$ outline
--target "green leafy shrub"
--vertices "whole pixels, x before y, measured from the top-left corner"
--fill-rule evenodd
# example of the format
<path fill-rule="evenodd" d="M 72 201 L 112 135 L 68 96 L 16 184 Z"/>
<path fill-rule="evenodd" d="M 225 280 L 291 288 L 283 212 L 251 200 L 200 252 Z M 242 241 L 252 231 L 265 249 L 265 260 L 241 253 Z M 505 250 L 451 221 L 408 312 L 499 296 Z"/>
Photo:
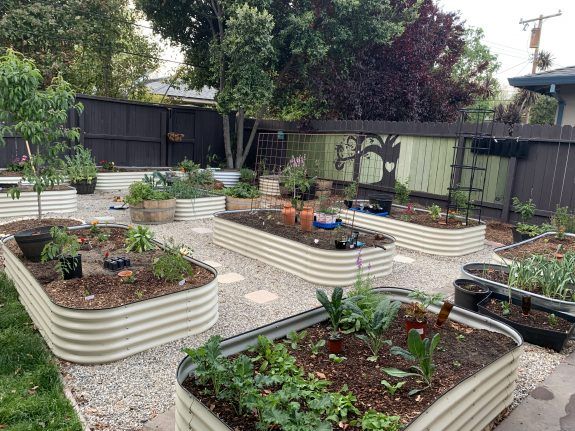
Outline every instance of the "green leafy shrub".
<path fill-rule="evenodd" d="M 167 200 L 172 198 L 172 196 L 169 192 L 160 190 L 155 190 L 151 184 L 144 182 L 135 182 L 130 185 L 128 194 L 125 198 L 125 202 L 131 205 L 137 205 L 147 200 Z"/>
<path fill-rule="evenodd" d="M 411 362 L 418 364 L 410 367 L 410 371 L 403 371 L 396 368 L 384 368 L 381 370 L 392 377 L 403 378 L 413 376 L 421 379 L 426 383 L 426 387 L 411 390 L 408 395 L 413 395 L 431 386 L 432 382 L 432 378 L 436 368 L 433 362 L 433 354 L 440 341 L 440 334 L 435 334 L 432 339 L 426 338 L 423 341 L 419 333 L 416 329 L 411 329 L 408 334 L 408 351 L 398 346 L 394 346 L 390 349 L 392 354 L 398 355 Z"/>
<path fill-rule="evenodd" d="M 458 189 L 452 191 L 452 200 L 455 204 L 456 206 L 456 210 L 458 211 L 462 209 L 467 209 L 469 205 L 469 199 L 468 193 L 462 190 Z"/>
<path fill-rule="evenodd" d="M 225 189 L 225 195 L 235 198 L 252 199 L 259 197 L 260 193 L 258 188 L 250 184 L 241 182 L 230 188 Z"/>
<path fill-rule="evenodd" d="M 77 264 L 76 260 L 61 260 L 60 258 L 71 256 L 73 257 L 77 255 L 80 249 L 80 244 L 77 237 L 74 235 L 68 234 L 68 230 L 64 227 L 55 226 L 50 229 L 50 233 L 52 237 L 52 241 L 46 244 L 41 254 L 41 261 L 46 262 L 52 260 L 56 260 L 55 268 L 62 278 L 65 272 L 69 272 L 74 270 Z"/>
<path fill-rule="evenodd" d="M 530 218 L 534 216 L 536 208 L 535 204 L 533 202 L 531 198 L 526 202 L 521 202 L 518 197 L 513 197 L 512 202 L 514 211 L 520 214 L 521 222 L 526 223 Z"/>
<path fill-rule="evenodd" d="M 186 156 L 184 160 L 180 161 L 177 166 L 178 169 L 182 172 L 187 173 L 191 173 L 196 171 L 200 169 L 200 165 L 193 162 L 194 161 L 188 160 Z"/>
<path fill-rule="evenodd" d="M 394 189 L 395 197 L 398 203 L 402 205 L 407 205 L 410 200 L 410 195 L 409 184 L 409 180 L 401 181 L 396 179 Z"/>
<path fill-rule="evenodd" d="M 156 247 L 153 242 L 154 234 L 149 228 L 140 225 L 129 228 L 126 234 L 125 242 L 126 246 L 126 251 L 129 252 L 133 251 L 139 253 L 155 249 Z"/>
<path fill-rule="evenodd" d="M 441 207 L 435 204 L 432 205 L 428 207 L 428 208 L 430 216 L 433 221 L 438 221 L 441 215 Z"/>
<path fill-rule="evenodd" d="M 207 190 L 199 185 L 199 184 L 189 180 L 190 179 L 178 179 L 167 189 L 171 196 L 175 197 L 177 199 L 195 199 L 200 198 L 207 197 L 213 194 Z"/>
<path fill-rule="evenodd" d="M 81 145 L 74 146 L 74 154 L 71 156 L 65 156 L 65 172 L 71 182 L 76 182 L 85 181 L 90 182 L 97 177 L 97 167 L 90 149 L 85 148 Z"/>
<path fill-rule="evenodd" d="M 174 245 L 173 241 L 171 240 L 165 244 L 165 252 L 160 256 L 154 259 L 152 266 L 152 271 L 155 277 L 171 282 L 177 282 L 193 275 L 194 272 L 192 264 L 183 256 L 189 254 L 189 250 L 185 248 Z"/>
<path fill-rule="evenodd" d="M 565 237 L 564 233 L 575 233 L 575 215 L 569 213 L 569 207 L 561 207 L 557 206 L 556 211 L 551 220 L 551 224 L 556 232 L 559 239 L 563 239 Z"/>
<path fill-rule="evenodd" d="M 241 169 L 240 170 L 240 182 L 245 183 L 251 184 L 255 181 L 256 177 L 256 172 L 248 168 L 243 168 Z"/>
<path fill-rule="evenodd" d="M 352 182 L 345 187 L 344 192 L 344 198 L 347 200 L 351 201 L 355 199 L 356 199 L 358 191 L 358 183 L 356 182 Z"/>

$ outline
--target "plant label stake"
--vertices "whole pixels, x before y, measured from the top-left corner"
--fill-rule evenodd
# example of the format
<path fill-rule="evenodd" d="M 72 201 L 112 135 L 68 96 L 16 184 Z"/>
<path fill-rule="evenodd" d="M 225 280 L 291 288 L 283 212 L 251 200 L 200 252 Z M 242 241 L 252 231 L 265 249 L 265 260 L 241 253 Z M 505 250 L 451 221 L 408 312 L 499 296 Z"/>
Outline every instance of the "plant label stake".
<path fill-rule="evenodd" d="M 444 301 L 437 318 L 436 322 L 436 326 L 440 326 L 447 320 L 450 313 L 453 307 L 452 303 L 448 301 Z"/>
<path fill-rule="evenodd" d="M 523 296 L 522 297 L 522 305 L 521 303 L 522 311 L 523 315 L 529 315 L 529 314 L 531 310 L 531 298 L 529 295 L 525 295 Z"/>

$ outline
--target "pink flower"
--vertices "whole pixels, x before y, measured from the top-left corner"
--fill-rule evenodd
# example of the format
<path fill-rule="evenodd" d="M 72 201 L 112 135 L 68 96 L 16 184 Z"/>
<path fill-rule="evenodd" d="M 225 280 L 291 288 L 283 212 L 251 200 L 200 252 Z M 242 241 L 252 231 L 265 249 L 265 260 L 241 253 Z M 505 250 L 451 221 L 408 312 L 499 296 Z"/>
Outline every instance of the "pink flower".
<path fill-rule="evenodd" d="M 360 250 L 357 257 L 356 261 L 356 265 L 358 269 L 361 269 L 363 266 L 363 261 L 361 257 L 361 250 Z"/>

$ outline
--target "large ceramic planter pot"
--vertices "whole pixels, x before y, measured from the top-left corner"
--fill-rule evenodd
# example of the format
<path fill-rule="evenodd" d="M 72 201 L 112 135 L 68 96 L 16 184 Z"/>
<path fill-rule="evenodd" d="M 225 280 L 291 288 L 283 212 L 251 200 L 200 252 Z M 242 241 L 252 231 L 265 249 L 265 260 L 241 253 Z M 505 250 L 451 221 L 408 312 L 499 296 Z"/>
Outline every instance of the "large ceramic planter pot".
<path fill-rule="evenodd" d="M 192 199 L 177 199 L 174 220 L 179 221 L 187 221 L 213 217 L 214 214 L 218 212 L 225 211 L 226 203 L 226 196 L 209 196 L 207 197 Z"/>
<path fill-rule="evenodd" d="M 132 222 L 143 224 L 162 224 L 172 222 L 173 223 L 176 209 L 176 199 L 170 199 L 166 200 L 156 200 L 144 201 L 136 205 L 130 205 L 130 214 Z"/>
<path fill-rule="evenodd" d="M 212 171 L 214 179 L 223 183 L 225 187 L 232 187 L 236 185 L 239 181 L 240 177 L 240 170 L 219 169 L 213 168 L 208 168 Z"/>
<path fill-rule="evenodd" d="M 476 226 L 453 229 L 438 228 L 420 225 L 413 223 L 389 218 L 352 210 L 345 210 L 340 214 L 343 221 L 360 228 L 392 235 L 396 240 L 398 246 L 428 254 L 444 256 L 461 256 L 482 250 L 484 247 L 486 226 L 483 222 Z"/>
<path fill-rule="evenodd" d="M 93 194 L 95 191 L 96 186 L 97 182 L 97 178 L 93 178 L 91 181 L 85 180 L 80 181 L 76 182 L 71 182 L 71 186 L 75 188 L 78 194 L 82 195 Z"/>
<path fill-rule="evenodd" d="M 535 327 L 519 323 L 493 312 L 487 308 L 487 303 L 493 299 L 501 302 L 508 301 L 508 296 L 496 293 L 492 293 L 480 302 L 478 306 L 480 314 L 486 315 L 505 324 L 510 326 L 520 333 L 524 340 L 529 343 L 543 347 L 550 348 L 558 352 L 562 350 L 566 342 L 573 333 L 575 326 L 575 316 L 570 315 L 536 305 L 531 307 L 534 310 L 539 310 L 549 314 L 553 313 L 558 318 L 564 319 L 571 323 L 571 329 L 566 333 L 548 329 Z M 518 298 L 512 298 L 513 303 L 520 306 L 521 302 Z"/>
<path fill-rule="evenodd" d="M 213 278 L 205 285 L 115 307 L 104 309 L 80 309 L 66 307 L 53 303 L 40 284 L 18 257 L 12 253 L 7 244 L 13 237 L 5 237 L 0 244 L 5 260 L 5 269 L 8 276 L 14 283 L 22 303 L 51 350 L 56 356 L 64 360 L 81 364 L 95 364 L 113 362 L 160 345 L 204 332 L 214 325 L 218 318 L 218 294 L 217 271 L 204 263 L 185 256 L 186 260 L 204 268 L 213 274 Z M 127 226 L 108 224 L 108 227 L 127 229 Z M 70 228 L 74 230 L 89 227 L 89 225 Z M 163 247 L 161 243 L 154 241 L 159 247 Z"/>
<path fill-rule="evenodd" d="M 461 270 L 461 278 L 465 278 L 477 281 L 485 285 L 493 292 L 504 295 L 508 294 L 510 287 L 506 284 L 495 282 L 471 273 L 472 270 L 485 271 L 492 269 L 500 271 L 508 271 L 508 267 L 504 265 L 477 263 L 470 263 L 463 266 Z M 512 296 L 518 299 L 526 295 L 531 296 L 533 305 L 543 307 L 558 312 L 562 312 L 570 315 L 575 316 L 575 302 L 561 300 L 557 299 L 549 298 L 539 294 L 511 287 Z"/>
<path fill-rule="evenodd" d="M 474 312 L 478 312 L 478 303 L 487 297 L 490 291 L 485 285 L 476 281 L 467 279 L 458 279 L 453 282 L 454 290 L 454 303 L 458 306 Z"/>
<path fill-rule="evenodd" d="M 259 187 L 260 193 L 264 195 L 275 196 L 281 196 L 280 187 L 280 177 L 276 175 L 269 175 L 267 176 L 261 176 L 259 179 Z"/>
<path fill-rule="evenodd" d="M 0 193 L 0 218 L 5 217 L 38 217 L 37 195 L 34 191 L 22 191 L 19 199 L 13 199 L 5 193 Z M 68 213 L 77 211 L 77 191 L 72 187 L 66 186 L 56 190 L 46 190 L 41 194 L 42 212 L 43 216 L 49 213 Z"/>
<path fill-rule="evenodd" d="M 330 250 L 313 247 L 228 220 L 215 214 L 213 230 L 213 242 L 217 245 L 285 271 L 295 275 L 311 283 L 331 287 L 352 285 L 356 281 L 358 249 L 338 250 Z M 381 247 L 362 247 L 361 252 L 365 277 L 381 277 L 391 273 L 393 265 L 393 258 L 395 254 L 395 242 L 385 244 L 385 249 Z M 391 236 L 387 239 L 394 240 Z"/>
<path fill-rule="evenodd" d="M 491 330 L 509 336 L 517 346 L 447 391 L 405 427 L 403 431 L 481 431 L 511 404 L 516 383 L 519 361 L 523 348 L 523 341 L 520 335 L 512 328 L 488 317 L 454 307 L 449 316 L 451 320 L 476 328 Z M 229 427 L 212 413 L 205 405 L 182 386 L 183 382 L 194 373 L 195 365 L 187 356 L 178 366 L 176 378 L 176 431 L 230 431 Z M 229 356 L 242 352 L 257 342 L 257 337 L 261 335 L 274 340 L 284 337 L 292 331 L 301 331 L 320 322 L 327 320 L 328 316 L 323 308 L 318 308 L 287 318 L 225 340 L 221 343 L 222 355 Z M 376 291 L 388 294 L 391 300 L 397 300 L 407 304 L 412 301 L 408 298 L 409 290 L 393 288 L 380 288 Z M 437 307 L 429 307 L 434 314 L 439 311 Z"/>
<path fill-rule="evenodd" d="M 235 210 L 247 210 L 256 209 L 260 208 L 260 203 L 261 201 L 259 197 L 251 199 L 249 198 L 246 199 L 242 198 L 235 198 L 227 195 L 226 200 L 226 210 L 230 211 Z"/>

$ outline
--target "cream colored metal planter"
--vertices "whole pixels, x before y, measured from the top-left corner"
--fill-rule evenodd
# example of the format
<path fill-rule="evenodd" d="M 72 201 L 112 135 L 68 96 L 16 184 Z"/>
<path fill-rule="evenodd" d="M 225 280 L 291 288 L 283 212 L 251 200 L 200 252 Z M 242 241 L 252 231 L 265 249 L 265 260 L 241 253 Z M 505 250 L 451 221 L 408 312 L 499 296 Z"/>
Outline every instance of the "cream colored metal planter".
<path fill-rule="evenodd" d="M 96 188 L 95 190 L 101 192 L 115 192 L 127 190 L 132 183 L 143 180 L 145 175 L 151 174 L 153 172 L 135 171 L 133 172 L 112 172 L 98 173 Z"/>
<path fill-rule="evenodd" d="M 346 210 L 342 212 L 341 217 L 345 223 L 352 224 L 357 227 L 391 235 L 395 237 L 397 246 L 433 255 L 448 256 L 461 256 L 482 250 L 484 246 L 486 226 L 482 223 L 477 226 L 459 229 L 445 229 L 429 227 L 393 219 L 354 211 Z"/>
<path fill-rule="evenodd" d="M 13 199 L 4 192 L 0 193 L 0 218 L 5 217 L 17 217 L 38 216 L 37 195 L 35 192 L 29 192 L 22 192 L 19 199 Z M 77 211 L 77 197 L 76 188 L 68 187 L 63 190 L 45 191 L 41 194 L 42 214 L 53 213 L 69 213 Z"/>
<path fill-rule="evenodd" d="M 288 239 L 274 235 L 224 219 L 216 214 L 213 230 L 213 240 L 215 244 L 293 274 L 309 282 L 325 286 L 348 286 L 354 283 L 357 271 L 356 262 L 359 250 L 326 250 L 313 247 Z M 364 274 L 374 277 L 379 277 L 391 274 L 395 249 L 395 243 L 385 245 L 385 249 L 378 247 L 366 247 L 361 249 L 361 256 L 364 263 Z"/>
<path fill-rule="evenodd" d="M 2 241 L 6 273 L 13 280 L 22 302 L 36 326 L 41 332 L 49 347 L 57 357 L 71 362 L 83 364 L 94 364 L 112 362 L 169 342 L 206 331 L 218 320 L 218 287 L 216 278 L 207 285 L 113 308 L 96 310 L 85 310 L 62 307 L 53 303 L 33 276 L 14 254 L 4 244 L 13 238 L 9 237 Z M 198 261 L 190 260 L 217 275 L 214 269 Z M 111 224 L 110 227 L 126 227 Z"/>
<path fill-rule="evenodd" d="M 495 320 L 454 306 L 449 319 L 476 328 L 489 330 L 507 335 L 517 343 L 517 347 L 460 383 L 439 398 L 410 423 L 404 430 L 409 431 L 480 431 L 495 419 L 495 417 L 511 404 L 516 383 L 518 362 L 523 349 L 521 336 L 513 329 Z M 212 414 L 201 402 L 181 386 L 187 377 L 193 373 L 194 365 L 188 357 L 181 362 L 177 370 L 176 401 L 176 431 L 230 431 L 229 427 Z M 255 344 L 258 334 L 274 339 L 283 337 L 292 331 L 299 331 L 328 318 L 323 308 L 317 308 L 290 318 L 282 320 L 226 340 L 222 342 L 222 353 L 227 356 L 243 351 L 250 345 Z M 387 293 L 394 299 L 408 304 L 412 300 L 407 297 L 409 290 L 392 288 L 380 288 L 381 293 Z M 430 307 L 431 311 L 438 312 L 437 307 Z"/>
<path fill-rule="evenodd" d="M 240 172 L 236 170 L 230 170 L 212 169 L 214 179 L 223 183 L 225 187 L 231 187 L 235 186 L 238 182 L 240 178 Z"/>
<path fill-rule="evenodd" d="M 272 196 L 281 196 L 279 184 L 279 176 L 271 175 L 266 176 L 259 177 L 259 189 L 262 194 Z"/>
<path fill-rule="evenodd" d="M 215 196 L 210 197 L 191 199 L 177 199 L 176 202 L 175 221 L 183 221 L 200 219 L 213 217 L 214 213 L 224 211 L 226 206 L 226 196 Z"/>

